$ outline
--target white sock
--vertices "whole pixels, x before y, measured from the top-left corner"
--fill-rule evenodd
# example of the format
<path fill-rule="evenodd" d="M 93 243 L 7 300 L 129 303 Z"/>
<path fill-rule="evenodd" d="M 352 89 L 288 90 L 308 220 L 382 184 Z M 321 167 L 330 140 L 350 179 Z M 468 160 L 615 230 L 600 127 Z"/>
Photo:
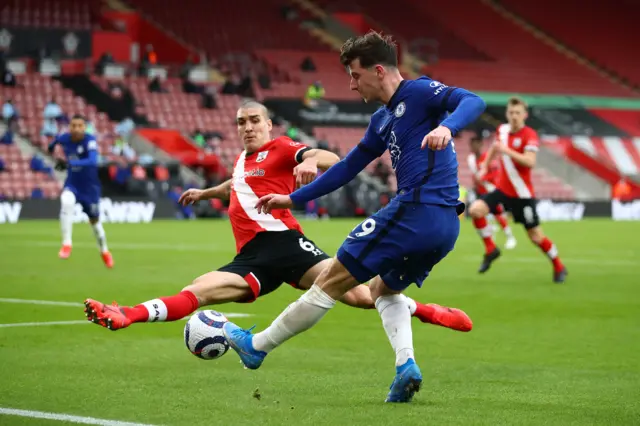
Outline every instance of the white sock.
<path fill-rule="evenodd" d="M 165 321 L 168 314 L 168 310 L 165 304 L 162 300 L 158 299 L 153 299 L 142 304 L 147 310 L 149 314 L 147 321 L 148 322 Z"/>
<path fill-rule="evenodd" d="M 417 309 L 417 304 L 414 300 L 410 298 L 405 296 L 409 307 L 410 314 L 413 316 L 415 313 Z"/>
<path fill-rule="evenodd" d="M 60 219 L 60 225 L 62 236 L 62 242 L 63 246 L 72 246 L 72 238 L 73 220 L 76 201 L 75 195 L 70 190 L 64 190 L 60 197 L 61 202 Z"/>
<path fill-rule="evenodd" d="M 506 226 L 503 230 L 504 233 L 507 238 L 512 238 L 513 236 L 512 230 L 511 230 L 510 226 Z"/>
<path fill-rule="evenodd" d="M 383 326 L 396 355 L 396 366 L 400 366 L 406 363 L 410 359 L 414 359 L 414 351 L 412 338 L 411 317 L 410 311 L 407 308 L 407 298 L 402 294 L 382 296 L 377 299 L 375 303 L 377 309 L 382 319 Z"/>
<path fill-rule="evenodd" d="M 97 242 L 100 249 L 102 253 L 107 252 L 108 250 L 106 239 L 106 235 L 103 227 L 101 222 L 98 221 L 97 223 L 91 225 Z"/>
<path fill-rule="evenodd" d="M 273 322 L 268 328 L 253 337 L 253 348 L 259 351 L 269 352 L 290 338 L 305 331 L 313 326 L 335 305 L 336 301 L 326 294 L 321 288 L 314 284 L 311 288 L 296 301 L 289 305 Z"/>

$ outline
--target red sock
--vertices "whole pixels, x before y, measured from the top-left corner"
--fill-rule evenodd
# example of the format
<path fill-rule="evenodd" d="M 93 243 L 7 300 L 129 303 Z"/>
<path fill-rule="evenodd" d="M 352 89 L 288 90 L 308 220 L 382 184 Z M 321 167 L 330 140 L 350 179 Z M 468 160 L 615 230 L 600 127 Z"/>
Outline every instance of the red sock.
<path fill-rule="evenodd" d="M 175 321 L 183 318 L 197 310 L 199 305 L 197 298 L 191 291 L 183 291 L 176 295 L 152 300 L 131 308 L 124 307 L 123 310 L 125 315 L 133 322 Z"/>
<path fill-rule="evenodd" d="M 538 245 L 543 252 L 550 258 L 552 262 L 554 267 L 554 271 L 558 272 L 565 268 L 558 256 L 558 252 L 556 246 L 552 242 L 552 241 L 545 237 Z"/>
<path fill-rule="evenodd" d="M 482 238 L 485 246 L 486 253 L 488 254 L 495 250 L 496 246 L 492 238 L 492 231 L 485 217 L 477 219 L 473 219 L 473 223 L 479 234 Z"/>

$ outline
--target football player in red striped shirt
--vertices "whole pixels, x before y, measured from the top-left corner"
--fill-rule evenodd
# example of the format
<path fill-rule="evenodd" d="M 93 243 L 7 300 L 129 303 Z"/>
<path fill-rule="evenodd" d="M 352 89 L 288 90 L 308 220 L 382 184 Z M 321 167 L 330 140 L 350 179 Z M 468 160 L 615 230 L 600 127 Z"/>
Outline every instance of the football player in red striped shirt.
<path fill-rule="evenodd" d="M 553 264 L 553 280 L 557 283 L 564 283 L 568 272 L 559 257 L 555 244 L 543 234 L 536 208 L 536 200 L 532 180 L 532 170 L 535 165 L 539 143 L 537 132 L 524 124 L 529 114 L 525 101 L 517 97 L 513 97 L 508 102 L 506 116 L 508 123 L 498 126 L 496 140 L 487 153 L 487 157 L 480 169 L 479 176 L 485 176 L 494 157 L 499 156 L 500 167 L 495 183 L 496 189 L 473 202 L 470 208 L 470 214 L 478 231 L 483 237 L 486 251 L 479 272 L 484 274 L 501 254 L 489 233 L 485 232 L 488 226 L 486 217 L 490 212 L 495 213 L 498 206 L 502 205 L 512 213 L 515 222 L 524 225 L 530 240 L 546 254 Z"/>

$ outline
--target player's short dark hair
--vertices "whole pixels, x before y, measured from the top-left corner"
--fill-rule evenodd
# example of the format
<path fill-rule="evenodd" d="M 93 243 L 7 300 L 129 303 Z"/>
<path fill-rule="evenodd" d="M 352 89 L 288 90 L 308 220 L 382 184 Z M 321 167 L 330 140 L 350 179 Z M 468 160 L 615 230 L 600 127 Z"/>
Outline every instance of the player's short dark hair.
<path fill-rule="evenodd" d="M 269 119 L 270 117 L 268 108 L 263 104 L 257 101 L 251 100 L 244 100 L 240 105 L 238 109 L 239 110 L 243 109 L 256 108 L 260 109 L 263 113 L 266 119 Z"/>
<path fill-rule="evenodd" d="M 347 68 L 355 59 L 359 59 L 362 67 L 368 68 L 378 64 L 394 67 L 398 67 L 397 48 L 396 44 L 391 35 L 384 35 L 372 30 L 364 35 L 350 38 L 342 45 L 340 56 L 340 63 Z"/>
<path fill-rule="evenodd" d="M 80 119 L 84 121 L 85 122 L 87 121 L 85 117 L 83 115 L 79 114 L 74 114 L 71 119 L 72 120 Z"/>
<path fill-rule="evenodd" d="M 528 111 L 528 106 L 525 100 L 520 97 L 516 96 L 512 96 L 508 101 L 508 106 L 513 106 L 522 105 L 526 111 L 527 109 Z"/>

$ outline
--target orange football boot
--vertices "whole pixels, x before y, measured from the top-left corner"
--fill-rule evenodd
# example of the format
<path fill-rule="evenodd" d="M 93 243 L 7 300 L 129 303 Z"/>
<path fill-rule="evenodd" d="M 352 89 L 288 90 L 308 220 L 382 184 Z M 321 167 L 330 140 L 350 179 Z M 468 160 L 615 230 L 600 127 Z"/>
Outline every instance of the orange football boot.
<path fill-rule="evenodd" d="M 425 304 L 417 303 L 417 308 L 414 316 L 424 323 L 428 323 L 441 326 L 455 330 L 465 332 L 471 331 L 473 324 L 468 315 L 463 311 L 455 308 L 451 308 L 435 304 Z"/>
<path fill-rule="evenodd" d="M 133 322 L 125 316 L 122 310 L 116 302 L 111 305 L 106 305 L 98 301 L 91 299 L 86 299 L 84 303 L 85 307 L 85 314 L 88 320 L 101 326 L 113 331 L 127 327 Z"/>
<path fill-rule="evenodd" d="M 102 259 L 104 263 L 107 268 L 113 268 L 114 264 L 114 261 L 112 256 L 110 252 L 109 251 L 101 253 Z"/>
<path fill-rule="evenodd" d="M 70 245 L 63 245 L 60 250 L 58 255 L 60 259 L 67 259 L 70 257 L 72 249 L 72 246 Z"/>

